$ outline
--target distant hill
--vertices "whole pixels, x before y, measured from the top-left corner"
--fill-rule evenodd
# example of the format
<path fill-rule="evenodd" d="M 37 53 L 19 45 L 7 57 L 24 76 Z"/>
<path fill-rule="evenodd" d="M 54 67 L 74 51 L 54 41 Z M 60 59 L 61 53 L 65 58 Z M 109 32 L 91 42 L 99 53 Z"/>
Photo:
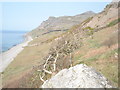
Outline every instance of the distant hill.
<path fill-rule="evenodd" d="M 73 26 L 79 24 L 85 20 L 86 19 L 95 15 L 95 13 L 91 11 L 87 11 L 87 12 L 77 15 L 73 16 L 68 16 L 54 17 L 49 17 L 48 20 L 42 22 L 40 26 L 39 26 L 35 29 L 30 32 L 29 35 L 34 36 L 32 37 L 36 37 L 48 32 L 51 31 L 61 30 L 62 31 L 63 30 L 64 31 L 71 28 Z"/>

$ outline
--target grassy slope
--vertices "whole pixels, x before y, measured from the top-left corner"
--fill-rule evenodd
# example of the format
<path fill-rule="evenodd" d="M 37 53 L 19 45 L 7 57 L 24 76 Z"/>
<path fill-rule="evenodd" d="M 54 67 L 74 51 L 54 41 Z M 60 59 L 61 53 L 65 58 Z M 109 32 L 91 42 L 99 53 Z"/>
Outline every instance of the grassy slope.
<path fill-rule="evenodd" d="M 89 65 L 87 66 L 91 66 L 93 67 L 98 71 L 102 73 L 104 75 L 116 86 L 117 86 L 118 82 L 118 60 L 119 59 L 115 58 L 115 53 L 118 53 L 118 45 L 117 43 L 112 45 L 111 45 L 110 49 L 108 46 L 101 44 L 105 41 L 110 38 L 113 33 L 118 29 L 118 25 L 119 24 L 115 25 L 111 27 L 109 27 L 95 33 L 94 32 L 93 39 L 90 37 L 86 38 L 83 42 L 84 44 L 85 45 L 80 48 L 80 49 L 75 51 L 74 53 L 74 57 L 73 62 L 74 60 L 74 65 L 82 63 Z M 117 39 L 119 38 L 114 38 Z M 117 37 L 117 34 L 116 35 Z"/>
<path fill-rule="evenodd" d="M 109 49 L 108 46 L 101 44 L 104 42 L 108 39 L 109 39 L 112 34 L 118 29 L 118 25 L 114 25 L 114 26 L 109 27 L 95 33 L 94 32 L 93 38 L 89 37 L 85 39 L 84 38 L 83 44 L 85 45 L 73 52 L 73 61 L 74 65 L 82 63 L 84 63 L 88 65 L 93 67 L 103 74 L 116 86 L 117 86 L 118 78 L 117 72 L 118 68 L 117 63 L 118 65 L 118 61 L 115 57 L 115 53 L 117 53 L 117 44 L 113 44 Z M 35 39 L 31 42 L 28 44 L 31 45 L 38 44 L 42 42 L 44 42 L 43 43 L 37 46 L 27 47 L 22 51 L 8 67 L 5 71 L 4 74 L 4 85 L 6 85 L 8 84 L 12 82 L 18 83 L 19 79 L 20 79 L 27 76 L 26 75 L 28 72 L 32 72 L 31 69 L 33 66 L 38 65 L 41 63 L 42 63 L 42 57 L 45 57 L 47 54 L 51 46 L 51 41 L 57 38 L 57 37 L 61 37 L 59 35 L 63 33 L 51 33 Z M 38 72 L 34 71 L 33 72 L 34 75 L 30 78 L 31 79 L 26 81 L 22 79 L 24 83 L 25 84 L 30 84 L 27 82 L 32 82 L 32 84 L 31 85 L 27 85 L 29 87 L 38 87 L 40 82 L 39 77 L 37 77 Z M 9 85 L 7 87 L 15 87 L 16 85 L 15 83 L 13 86 Z M 26 87 L 26 85 L 25 86 L 23 85 L 22 87 Z M 33 82 L 35 83 L 33 86 Z"/>
<path fill-rule="evenodd" d="M 47 55 L 48 52 L 50 47 L 51 47 L 51 43 L 49 42 L 45 42 L 49 39 L 53 39 L 52 38 L 61 34 L 63 33 L 61 32 L 53 32 L 55 33 L 51 33 L 35 39 L 29 43 L 29 45 L 33 45 L 38 43 L 38 44 L 42 42 L 43 42 L 43 43 L 37 46 L 28 47 L 28 46 L 19 54 L 18 55 L 15 59 L 6 69 L 3 73 L 4 74 L 3 77 L 3 85 L 6 87 L 14 87 L 16 86 L 17 88 L 17 84 L 19 86 L 18 84 L 20 83 L 16 81 L 18 81 L 22 78 L 28 73 L 31 72 L 32 68 L 35 66 L 40 64 L 41 62 L 42 64 L 42 58 L 46 56 L 44 55 Z M 12 82 L 13 84 L 13 85 L 11 84 Z"/>

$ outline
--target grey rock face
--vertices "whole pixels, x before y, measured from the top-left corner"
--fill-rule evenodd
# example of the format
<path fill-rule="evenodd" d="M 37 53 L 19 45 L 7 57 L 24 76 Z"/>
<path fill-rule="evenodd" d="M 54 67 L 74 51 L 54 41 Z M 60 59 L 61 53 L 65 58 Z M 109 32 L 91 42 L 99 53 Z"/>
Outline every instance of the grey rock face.
<path fill-rule="evenodd" d="M 43 85 L 42 84 L 42 88 L 112 88 L 112 87 L 109 82 L 104 76 L 97 72 L 93 69 L 83 64 L 79 64 L 81 65 L 77 65 L 68 69 L 64 69 L 62 70 L 54 76 L 49 80 L 45 81 Z"/>

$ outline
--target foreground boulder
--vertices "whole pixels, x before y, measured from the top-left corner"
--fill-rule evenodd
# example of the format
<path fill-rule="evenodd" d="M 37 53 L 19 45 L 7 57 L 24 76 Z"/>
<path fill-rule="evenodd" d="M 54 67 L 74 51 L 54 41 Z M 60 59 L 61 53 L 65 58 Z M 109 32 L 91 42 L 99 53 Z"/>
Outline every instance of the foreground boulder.
<path fill-rule="evenodd" d="M 49 80 L 45 81 L 43 85 L 42 84 L 42 88 L 112 88 L 112 87 L 107 79 L 102 75 L 94 70 L 94 69 L 87 66 L 83 64 L 79 64 L 81 65 L 77 65 L 68 69 L 64 69 L 62 70 L 54 76 Z"/>

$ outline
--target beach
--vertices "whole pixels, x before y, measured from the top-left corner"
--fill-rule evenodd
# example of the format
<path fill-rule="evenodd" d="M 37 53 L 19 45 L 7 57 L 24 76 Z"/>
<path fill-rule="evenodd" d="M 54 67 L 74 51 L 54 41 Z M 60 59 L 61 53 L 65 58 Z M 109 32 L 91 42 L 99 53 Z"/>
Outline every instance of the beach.
<path fill-rule="evenodd" d="M 0 53 L 0 72 L 2 72 L 6 69 L 4 68 L 8 68 L 7 67 L 14 59 L 24 48 L 26 46 L 27 46 L 30 41 L 32 41 L 32 38 L 30 36 L 26 36 L 25 41 L 24 42 L 13 47 L 7 51 L 2 53 L 1 55 Z"/>

